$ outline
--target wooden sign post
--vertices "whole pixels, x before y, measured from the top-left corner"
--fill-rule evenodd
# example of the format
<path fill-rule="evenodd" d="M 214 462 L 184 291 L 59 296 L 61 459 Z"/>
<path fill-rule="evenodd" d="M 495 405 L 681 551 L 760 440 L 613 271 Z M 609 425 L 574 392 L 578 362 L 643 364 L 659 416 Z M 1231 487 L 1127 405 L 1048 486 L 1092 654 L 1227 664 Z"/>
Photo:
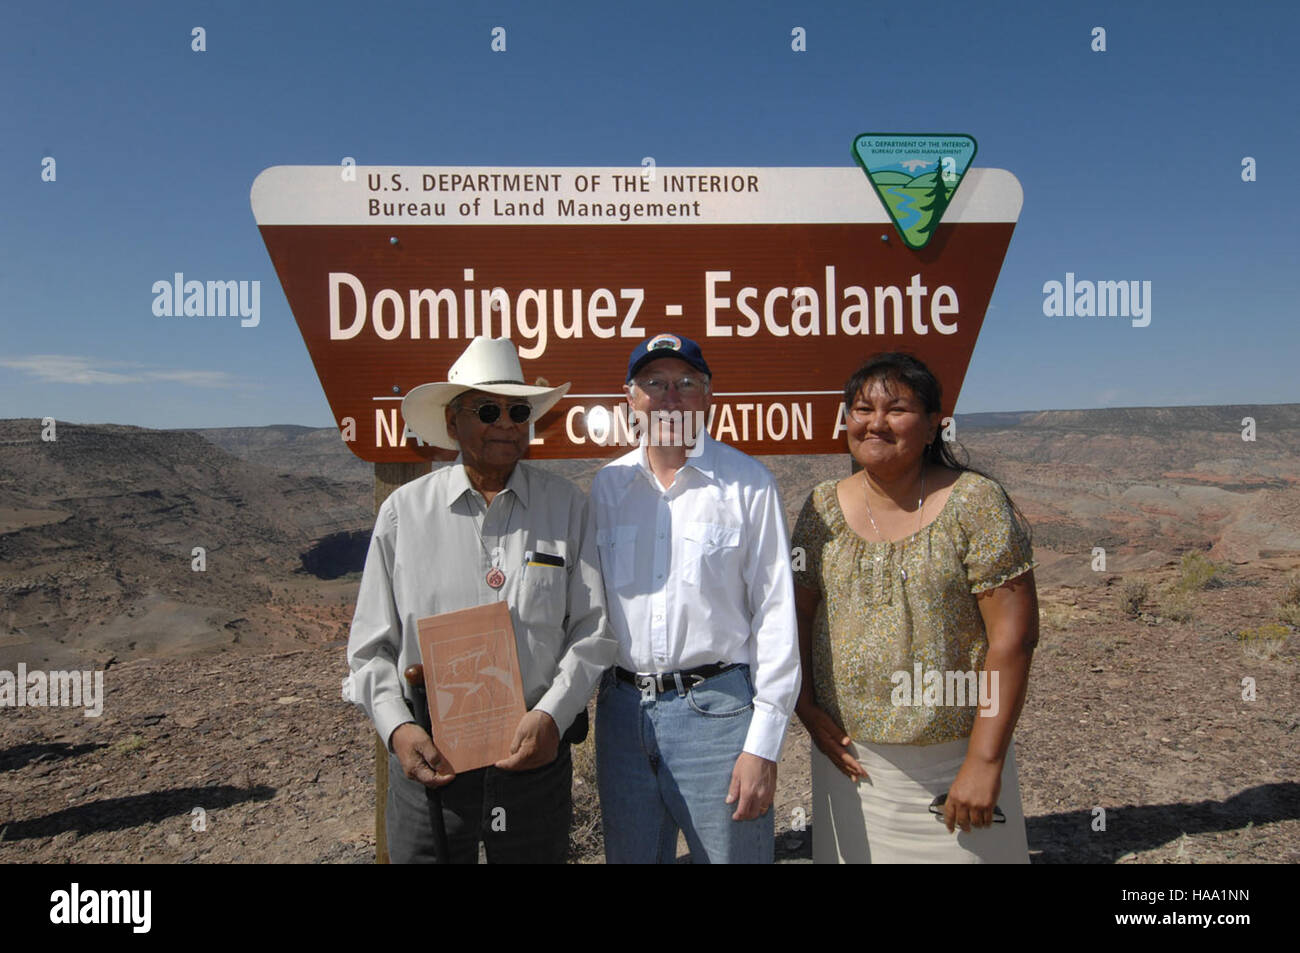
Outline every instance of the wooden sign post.
<path fill-rule="evenodd" d="M 376 734 L 375 753 L 375 786 L 376 790 L 375 813 L 376 863 L 387 864 L 389 860 L 386 839 L 386 823 L 385 818 L 388 778 L 389 754 L 385 740 Z M 414 463 L 374 463 L 374 511 L 377 516 L 380 507 L 390 494 L 400 486 L 430 472 L 430 464 L 426 462 Z"/>

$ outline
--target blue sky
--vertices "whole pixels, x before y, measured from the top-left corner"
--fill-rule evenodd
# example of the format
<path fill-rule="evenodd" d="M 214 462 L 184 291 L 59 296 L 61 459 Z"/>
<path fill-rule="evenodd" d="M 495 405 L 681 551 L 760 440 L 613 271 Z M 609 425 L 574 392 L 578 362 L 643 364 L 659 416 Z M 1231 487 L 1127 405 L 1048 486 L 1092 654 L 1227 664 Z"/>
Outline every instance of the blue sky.
<path fill-rule="evenodd" d="M 1292 163 L 1300 152 L 1294 44 L 1300 12 L 1279 3 L 1018 4 L 708 3 L 266 3 L 9 4 L 0 16 L 0 415 L 169 427 L 332 423 L 330 412 L 250 211 L 248 191 L 257 173 L 272 165 L 334 165 L 350 154 L 362 165 L 635 166 L 648 154 L 661 166 L 849 166 L 852 136 L 867 130 L 970 132 L 980 143 L 975 166 L 1008 168 L 1022 181 L 1026 201 L 959 401 L 958 412 L 1113 406 L 1297 402 L 1300 235 Z M 242 329 L 237 319 L 177 322 L 153 316 L 151 285 L 180 271 L 199 278 L 261 280 L 261 324 Z M 1083 278 L 1152 282 L 1152 323 L 1044 317 L 1042 286 L 1068 272 Z M 507 53 L 489 49 L 494 26 L 507 29 Z M 205 27 L 207 52 L 190 50 L 193 26 Z M 790 32 L 804 27 L 808 52 L 791 52 Z M 57 160 L 57 181 L 40 180 L 45 155 Z M 1244 156 L 1257 161 L 1257 182 L 1241 181 Z M 1106 29 L 1106 53 L 1089 49 L 1096 26 Z"/>

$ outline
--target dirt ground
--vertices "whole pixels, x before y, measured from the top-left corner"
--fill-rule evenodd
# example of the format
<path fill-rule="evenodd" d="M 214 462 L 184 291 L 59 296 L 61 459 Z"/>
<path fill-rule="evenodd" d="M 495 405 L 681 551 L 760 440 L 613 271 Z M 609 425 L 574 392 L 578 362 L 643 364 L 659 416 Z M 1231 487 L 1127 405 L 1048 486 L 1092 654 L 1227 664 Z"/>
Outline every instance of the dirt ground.
<path fill-rule="evenodd" d="M 1042 588 L 1042 640 L 1034 661 L 1029 700 L 1016 735 L 1031 856 L 1035 863 L 1300 863 L 1300 641 L 1295 636 L 1298 560 L 1273 559 L 1222 569 L 1206 588 L 1178 589 L 1187 572 L 1177 565 L 1096 578 L 1090 586 Z M 64 708 L 10 708 L 0 711 L 0 861 L 56 863 L 372 862 L 373 858 L 373 731 L 358 709 L 340 699 L 344 648 L 336 642 L 269 654 L 225 654 L 187 659 L 144 659 L 111 665 L 105 674 L 104 711 L 98 719 Z M 787 739 L 776 804 L 779 861 L 809 860 L 811 813 L 808 738 L 796 721 Z M 574 861 L 602 862 L 589 743 L 576 751 Z M 339 604 L 318 621 L 345 629 L 351 606 Z M 800 810 L 809 823 L 798 832 Z"/>

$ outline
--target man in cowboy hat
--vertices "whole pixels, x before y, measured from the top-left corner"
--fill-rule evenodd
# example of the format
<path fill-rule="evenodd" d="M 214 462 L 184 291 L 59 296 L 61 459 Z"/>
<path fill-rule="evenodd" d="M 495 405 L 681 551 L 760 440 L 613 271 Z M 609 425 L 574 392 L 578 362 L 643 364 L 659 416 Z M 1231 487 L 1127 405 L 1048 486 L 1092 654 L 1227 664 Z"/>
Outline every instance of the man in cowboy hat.
<path fill-rule="evenodd" d="M 347 646 L 353 699 L 363 706 L 391 751 L 386 821 L 392 862 L 476 862 L 481 839 L 490 862 L 562 862 L 567 850 L 571 811 L 571 763 L 565 734 L 577 720 L 585 727 L 585 707 L 600 673 L 612 663 L 617 644 L 608 635 L 594 533 L 585 496 L 569 481 L 519 461 L 528 447 L 529 423 L 548 411 L 569 388 L 526 385 L 516 350 L 509 340 L 477 337 L 453 365 L 446 381 L 421 385 L 406 395 L 401 408 L 407 426 L 428 444 L 461 451 L 455 463 L 396 489 L 379 508 Z M 516 731 L 510 756 L 493 766 L 453 775 L 432 739 L 412 715 L 418 700 L 403 693 L 403 671 L 420 660 L 417 625 L 420 618 L 503 600 L 510 606 L 527 710 Z"/>
<path fill-rule="evenodd" d="M 789 548 L 779 492 L 770 471 L 756 460 L 711 438 L 698 422 L 708 417 L 712 373 L 696 342 L 676 334 L 660 334 L 643 341 L 631 353 L 625 380 L 628 405 L 641 430 L 641 445 L 598 471 L 591 490 L 611 627 L 619 642 L 616 665 L 601 684 L 596 717 L 597 770 L 606 856 L 609 863 L 674 863 L 678 829 L 685 834 L 694 863 L 771 863 L 774 853 L 773 799 L 781 745 L 801 680 Z"/>

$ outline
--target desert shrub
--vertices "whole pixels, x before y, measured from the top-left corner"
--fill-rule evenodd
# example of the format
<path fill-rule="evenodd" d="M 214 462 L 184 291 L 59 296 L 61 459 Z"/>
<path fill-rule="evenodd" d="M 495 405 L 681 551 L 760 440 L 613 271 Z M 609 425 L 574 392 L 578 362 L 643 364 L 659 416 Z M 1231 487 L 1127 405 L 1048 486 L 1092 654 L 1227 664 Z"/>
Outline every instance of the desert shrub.
<path fill-rule="evenodd" d="M 1279 606 L 1277 615 L 1280 620 L 1293 626 L 1300 627 L 1300 605 L 1292 603 L 1287 603 Z"/>
<path fill-rule="evenodd" d="M 1237 633 L 1238 640 L 1243 642 L 1260 641 L 1284 641 L 1289 635 L 1288 629 L 1283 625 L 1276 623 L 1267 623 L 1250 629 L 1244 629 Z"/>
<path fill-rule="evenodd" d="M 1193 619 L 1195 614 L 1193 602 L 1188 592 L 1175 588 L 1166 594 L 1160 601 L 1160 615 L 1172 621 L 1179 622 L 1189 622 Z"/>
<path fill-rule="evenodd" d="M 1147 583 L 1142 581 L 1127 581 L 1122 587 L 1120 593 L 1121 608 L 1125 616 L 1132 618 L 1137 617 L 1149 594 L 1149 587 Z"/>
<path fill-rule="evenodd" d="M 1300 607 L 1300 574 L 1292 573 L 1288 578 L 1283 593 L 1281 601 L 1284 606 L 1296 606 Z"/>
<path fill-rule="evenodd" d="M 1237 637 L 1247 655 L 1271 660 L 1280 652 L 1289 634 L 1289 630 L 1283 625 L 1276 623 L 1267 623 L 1256 627 L 1238 632 Z"/>
<path fill-rule="evenodd" d="M 1221 568 L 1199 552 L 1189 552 L 1184 554 L 1181 560 L 1179 578 L 1175 587 L 1188 593 L 1201 590 L 1213 585 Z"/>
<path fill-rule="evenodd" d="M 1072 606 L 1043 601 L 1040 604 L 1040 635 L 1047 631 L 1069 631 L 1077 619 L 1077 614 Z"/>

